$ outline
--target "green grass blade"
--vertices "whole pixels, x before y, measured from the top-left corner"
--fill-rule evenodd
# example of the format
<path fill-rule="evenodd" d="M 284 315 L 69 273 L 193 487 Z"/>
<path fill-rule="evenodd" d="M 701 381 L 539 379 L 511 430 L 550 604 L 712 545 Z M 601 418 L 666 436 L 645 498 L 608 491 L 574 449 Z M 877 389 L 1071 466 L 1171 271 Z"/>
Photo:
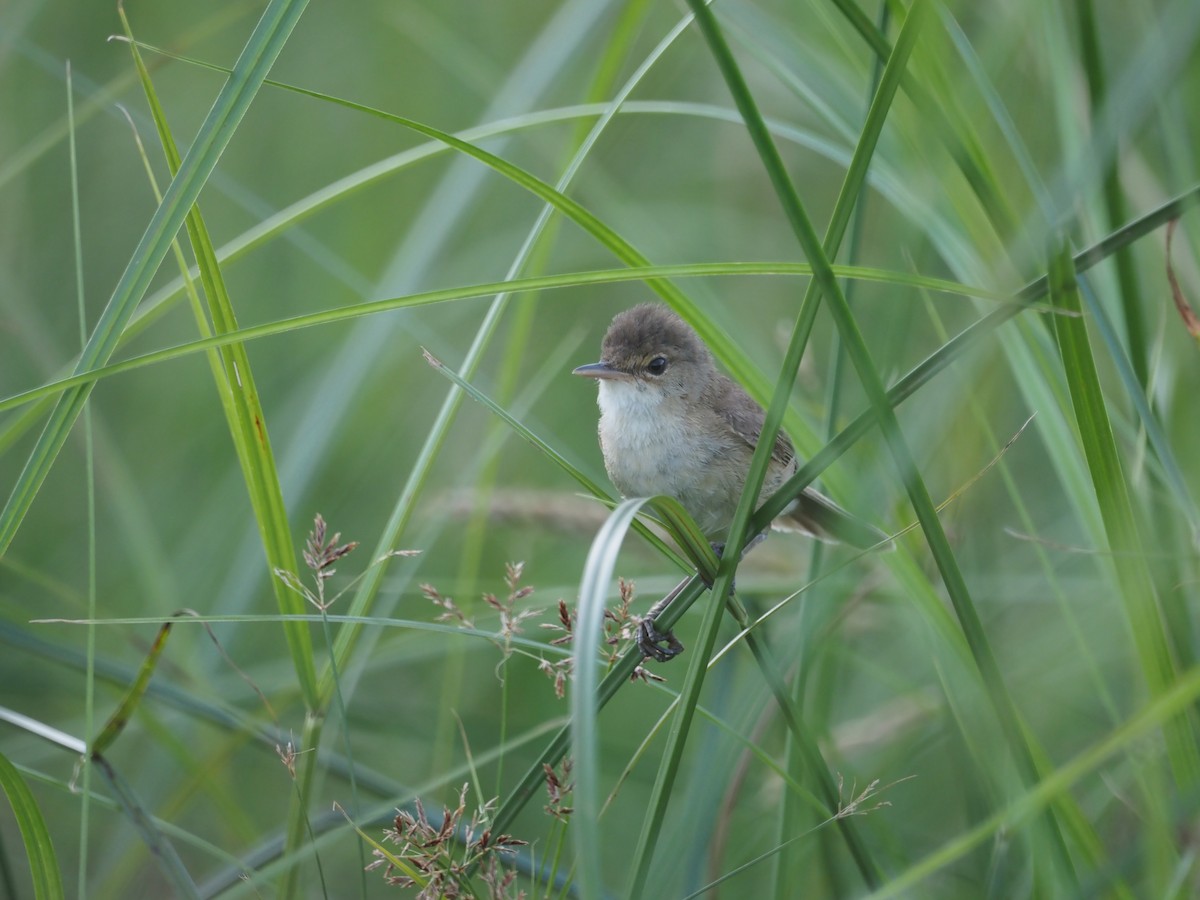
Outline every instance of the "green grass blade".
<path fill-rule="evenodd" d="M 1138 282 L 1132 254 L 1128 249 L 1123 249 L 1113 254 L 1130 361 L 1138 382 L 1144 389 L 1148 382 L 1147 339 L 1143 299 L 1137 289 Z M 1092 0 L 1078 0 L 1074 5 L 1077 17 L 1083 68 L 1086 78 L 1091 109 L 1096 112 L 1104 108 L 1108 95 L 1107 79 L 1102 59 L 1098 29 Z M 1121 185 L 1117 158 L 1115 154 L 1103 174 L 1103 195 L 1108 228 L 1114 227 L 1128 217 L 1124 193 Z"/>
<path fill-rule="evenodd" d="M 1200 511 L 1165 431 L 1163 422 L 1151 406 L 1144 392 L 1140 390 L 1131 361 L 1124 353 L 1115 329 L 1104 308 L 1090 290 L 1081 284 L 1081 291 L 1087 313 L 1095 323 L 1115 368 L 1137 413 L 1148 440 L 1162 467 L 1161 477 L 1190 527 L 1192 534 L 1200 536 Z"/>
<path fill-rule="evenodd" d="M 601 841 L 599 819 L 602 803 L 598 717 L 599 660 L 595 651 L 604 641 L 603 620 L 617 558 L 624 538 L 641 508 L 649 501 L 645 497 L 624 501 L 614 509 L 593 540 L 583 570 L 579 593 L 578 617 L 574 642 L 574 666 L 571 692 L 571 741 L 575 778 L 575 811 L 571 829 L 578 868 L 578 885 L 583 898 L 600 898 L 605 895 L 601 879 Z"/>
<path fill-rule="evenodd" d="M 55 900 L 65 897 L 57 858 L 49 831 L 36 801 L 21 775 L 4 754 L 0 753 L 0 785 L 6 796 L 21 836 L 32 879 L 34 895 L 38 900 Z"/>
<path fill-rule="evenodd" d="M 93 759 L 102 755 L 125 729 L 144 696 L 147 687 L 153 675 L 170 634 L 173 622 L 169 621 L 162 624 L 132 684 L 126 690 L 119 704 L 90 745 L 89 752 Z"/>
<path fill-rule="evenodd" d="M 822 658 L 816 651 L 822 629 L 812 614 L 813 605 L 807 602 L 800 610 L 806 617 L 802 629 L 804 642 L 795 649 L 800 661 L 790 686 L 791 698 L 798 708 L 802 705 L 810 683 L 822 673 L 813 664 Z M 852 227 L 845 256 L 852 265 L 860 259 L 869 194 L 861 190 L 850 204 L 852 180 L 847 173 L 831 220 L 837 224 L 843 202 L 852 208 L 845 227 Z M 845 350 L 835 333 L 833 358 L 827 371 L 825 441 L 833 438 L 842 405 L 847 363 Z M 788 846 L 795 838 L 789 837 L 803 830 L 803 808 L 798 793 L 786 792 L 777 812 L 775 842 L 778 847 Z M 779 900 L 790 897 L 793 880 L 801 875 L 802 864 L 789 858 L 787 853 L 772 854 L 771 877 L 771 896 Z M 813 764 L 814 752 L 805 738 L 789 735 L 784 750 L 788 773 L 798 780 L 807 766 L 818 772 L 825 769 L 823 759 L 819 771 Z M 819 582 L 827 557 L 824 541 L 813 541 L 809 556 L 809 582 Z M 871 68 L 871 80 L 866 96 L 866 115 L 870 115 L 871 106 L 880 89 L 885 61 L 877 56 Z M 838 258 L 841 235 L 834 236 L 835 227 L 826 230 L 825 249 L 831 260 Z M 891 19 L 890 8 L 884 4 L 878 12 L 879 31 L 885 34 Z M 830 881 L 840 878 L 835 866 L 824 865 Z M 851 302 L 854 283 L 847 280 L 845 287 L 847 302 Z M 871 125 L 863 123 L 864 139 Z M 865 151 L 865 139 L 856 144 Z M 811 281 L 806 292 L 816 290 Z"/>
<path fill-rule="evenodd" d="M 1055 317 L 1055 332 L 1070 392 L 1076 421 L 1116 571 L 1117 580 L 1144 677 L 1152 697 L 1161 697 L 1178 678 L 1133 511 L 1127 483 L 1119 458 L 1084 319 L 1077 316 Z M 1195 788 L 1200 781 L 1200 753 L 1193 728 L 1186 717 L 1178 717 L 1165 723 L 1167 750 L 1176 780 L 1185 790 Z M 1083 310 L 1070 254 L 1065 248 L 1054 255 L 1050 273 L 1051 298 L 1065 311 L 1077 313 Z"/>
<path fill-rule="evenodd" d="M 86 372 L 62 378 L 43 386 L 0 399 L 0 411 L 12 409 L 115 374 L 229 345 L 292 332 L 300 329 L 350 320 L 392 310 L 481 297 L 501 292 L 513 293 L 538 291 L 590 285 L 659 279 L 676 279 L 725 275 L 810 275 L 812 270 L 807 263 L 782 262 L 732 262 L 645 266 L 527 277 L 421 292 L 405 296 L 348 305 L 335 309 L 281 319 L 139 355 Z M 838 276 L 926 289 L 1007 303 L 1012 315 L 1029 307 L 1026 303 L 1014 304 L 1006 294 L 949 280 L 873 268 L 835 266 Z"/>
<path fill-rule="evenodd" d="M 147 227 L 76 366 L 76 372 L 84 372 L 105 364 L 115 349 L 124 328 L 169 249 L 170 244 L 240 122 L 307 3 L 307 0 L 271 0 L 235 65 L 234 72 L 217 97 L 164 198 Z M 91 387 L 82 385 L 67 392 L 58 402 L 26 463 L 0 516 L 0 556 L 6 552 L 89 396 Z"/>
<path fill-rule="evenodd" d="M 68 139 L 69 147 L 73 244 L 75 279 L 81 346 L 87 343 L 87 328 L 76 134 L 76 122 L 71 68 L 69 62 L 66 70 Z M 84 410 L 86 484 L 86 503 L 88 527 L 87 563 L 88 569 L 87 600 L 89 616 L 95 618 L 97 606 L 97 560 L 94 432 L 90 408 Z M 91 772 L 90 757 L 85 755 L 80 776 L 81 789 L 79 855 L 78 874 L 79 884 L 85 884 L 88 867 L 89 838 L 91 811 L 90 802 Z M 88 626 L 86 642 L 87 668 L 85 676 L 84 719 L 85 736 L 94 734 L 95 711 L 95 667 L 96 633 L 94 627 Z"/>
<path fill-rule="evenodd" d="M 262 542 L 269 572 L 294 570 L 296 557 L 269 435 L 249 359 L 242 341 L 221 346 L 213 366 L 214 379 L 251 501 Z M 237 331 L 237 321 L 207 227 L 197 204 L 192 206 L 184 220 L 198 266 L 216 333 L 227 334 Z M 170 171 L 177 175 L 182 161 L 157 93 L 139 52 L 123 9 L 118 11 L 130 43 L 130 49 Z M 285 633 L 302 692 L 310 708 L 316 701 L 316 678 L 311 640 L 307 627 L 299 623 L 285 624 Z M 277 578 L 269 578 L 281 613 L 304 613 L 304 602 Z"/>
<path fill-rule="evenodd" d="M 269 572 L 294 570 L 296 557 L 264 414 L 244 344 L 237 341 L 217 349 L 220 371 L 214 365 L 214 379 L 250 498 L 263 547 Z M 237 321 L 208 230 L 197 204 L 191 205 L 185 220 L 215 331 L 223 335 L 237 330 Z M 307 708 L 314 711 L 320 701 L 310 633 L 304 623 L 290 619 L 284 626 L 291 657 Z M 170 171 L 177 177 L 182 164 L 164 112 L 133 39 L 129 23 L 121 9 L 121 19 Z M 304 788 L 312 783 L 303 776 L 312 772 L 305 766 L 289 813 L 288 850 L 293 853 L 305 839 L 308 795 Z M 304 611 L 303 600 L 285 587 L 281 579 L 268 577 L 282 613 L 299 613 Z M 298 876 L 295 867 L 288 870 L 281 890 L 284 896 L 291 896 Z M 312 715 L 306 717 L 305 747 L 316 745 L 320 736 L 309 732 L 315 727 Z"/>

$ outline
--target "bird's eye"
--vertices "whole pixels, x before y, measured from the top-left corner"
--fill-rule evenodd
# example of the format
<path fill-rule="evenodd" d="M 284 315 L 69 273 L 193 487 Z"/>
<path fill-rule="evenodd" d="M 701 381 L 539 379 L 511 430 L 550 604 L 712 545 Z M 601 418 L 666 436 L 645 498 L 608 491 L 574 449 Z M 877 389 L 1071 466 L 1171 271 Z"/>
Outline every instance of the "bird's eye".
<path fill-rule="evenodd" d="M 657 356 L 649 362 L 647 369 L 650 375 L 658 376 L 662 374 L 666 371 L 668 363 L 667 359 L 663 356 Z"/>

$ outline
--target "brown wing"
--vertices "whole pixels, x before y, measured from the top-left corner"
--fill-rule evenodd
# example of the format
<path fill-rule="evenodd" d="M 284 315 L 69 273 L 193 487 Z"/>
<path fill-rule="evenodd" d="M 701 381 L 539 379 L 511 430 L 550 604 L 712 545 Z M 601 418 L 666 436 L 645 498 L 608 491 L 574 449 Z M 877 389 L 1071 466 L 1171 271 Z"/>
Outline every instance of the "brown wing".
<path fill-rule="evenodd" d="M 775 522 L 775 526 L 788 530 L 799 530 L 823 540 L 837 541 L 861 549 L 877 546 L 889 538 L 885 533 L 845 511 L 833 501 L 809 486 Z M 720 387 L 714 404 L 734 432 L 752 448 L 756 447 L 765 417 L 764 411 L 734 381 L 726 379 Z M 781 432 L 777 437 L 772 457 L 783 466 L 790 466 L 794 456 L 794 450 L 787 436 Z"/>
<path fill-rule="evenodd" d="M 765 417 L 764 411 L 735 381 L 722 377 L 722 383 L 718 386 L 714 405 L 720 412 L 732 430 L 753 449 L 757 446 L 758 439 L 761 433 Z M 777 435 L 772 452 L 772 458 L 785 467 L 790 465 L 794 455 L 794 449 L 787 435 L 781 430 Z"/>

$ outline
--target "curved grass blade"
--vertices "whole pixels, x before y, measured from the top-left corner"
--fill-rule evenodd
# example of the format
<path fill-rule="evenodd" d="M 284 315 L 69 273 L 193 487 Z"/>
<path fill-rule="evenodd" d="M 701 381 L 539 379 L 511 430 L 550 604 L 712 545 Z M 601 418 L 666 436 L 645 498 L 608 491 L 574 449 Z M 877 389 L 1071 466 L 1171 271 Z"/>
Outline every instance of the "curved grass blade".
<path fill-rule="evenodd" d="M 211 371 L 249 495 L 269 571 L 289 570 L 295 564 L 295 553 L 268 431 L 244 344 L 234 343 L 207 352 Z M 187 213 L 186 226 L 216 332 L 237 331 L 236 317 L 207 228 L 197 202 Z M 177 174 L 181 161 L 167 119 L 135 41 L 123 7 L 118 11 L 170 172 Z M 318 699 L 311 638 L 306 624 L 289 618 L 282 625 L 307 709 L 315 709 Z M 297 788 L 289 814 L 289 848 L 303 840 L 307 818 L 307 788 L 312 783 L 302 776 L 295 781 Z M 281 613 L 303 613 L 303 601 L 285 587 L 279 578 L 269 578 Z M 180 262 L 182 276 L 189 289 L 197 325 L 203 338 L 212 334 L 184 262 Z M 171 242 L 179 259 L 183 259 L 177 240 Z M 355 788 L 351 758 L 351 787 Z M 283 891 L 285 896 L 291 892 L 286 884 Z M 293 869 L 285 877 L 294 878 Z M 306 727 L 313 721 L 306 717 Z"/>
<path fill-rule="evenodd" d="M 103 754 L 122 732 L 140 703 L 150 679 L 153 676 L 174 622 L 168 621 L 161 624 L 158 632 L 137 674 L 135 681 L 131 684 L 118 705 L 90 746 L 88 752 L 94 759 Z M 174 615 L 179 616 L 189 614 L 184 612 L 179 612 Z"/>
<path fill-rule="evenodd" d="M 715 644 L 724 606 L 714 598 L 705 610 L 697 642 L 688 659 L 688 668 L 680 694 L 680 701 L 668 735 L 667 744 L 657 771 L 655 783 L 647 802 L 647 811 L 635 849 L 632 876 L 628 896 L 637 900 L 646 890 L 658 836 L 665 820 L 667 803 L 681 764 L 684 739 L 690 731 L 708 662 Z M 717 570 L 713 591 L 719 596 L 727 594 L 730 588 L 738 554 L 731 551 L 723 559 Z M 730 534 L 735 549 L 740 538 L 732 528 Z M 742 515 L 743 529 L 746 518 Z"/>
<path fill-rule="evenodd" d="M 420 292 L 400 297 L 371 301 L 265 323 L 143 354 L 77 374 L 1 399 L 0 412 L 18 407 L 112 375 L 240 342 L 288 333 L 295 330 L 354 319 L 395 309 L 410 308 L 507 292 L 512 293 L 547 290 L 578 286 L 635 281 L 728 275 L 810 275 L 811 267 L 804 263 L 781 262 L 725 262 L 716 263 L 653 265 L 528 277 Z M 833 269 L 841 277 L 877 281 L 1008 303 L 1014 314 L 1029 308 L 1029 303 L 1011 304 L 1007 294 L 947 280 L 870 268 L 838 266 Z"/>
<path fill-rule="evenodd" d="M 662 495 L 651 498 L 649 506 L 683 552 L 691 568 L 702 578 L 711 582 L 715 579 L 719 561 L 715 554 L 711 543 L 699 529 L 694 520 L 677 500 L 669 496 Z"/>
<path fill-rule="evenodd" d="M 578 621 L 574 643 L 575 659 L 570 705 L 571 715 L 570 729 L 575 779 L 574 806 L 571 832 L 576 851 L 580 892 L 584 898 L 604 897 L 601 874 L 599 815 L 602 803 L 600 785 L 600 757 L 597 720 L 600 706 L 598 701 L 599 663 L 595 650 L 603 641 L 603 619 L 618 554 L 624 538 L 641 508 L 649 502 L 645 497 L 624 501 L 615 508 L 594 538 L 584 567 L 580 586 Z"/>
<path fill-rule="evenodd" d="M 0 752 L 0 788 L 4 791 L 21 835 L 26 857 L 28 862 L 35 896 L 38 900 L 58 900 L 65 897 L 56 855 L 48 828 L 35 799 L 21 775 L 4 754 Z"/>

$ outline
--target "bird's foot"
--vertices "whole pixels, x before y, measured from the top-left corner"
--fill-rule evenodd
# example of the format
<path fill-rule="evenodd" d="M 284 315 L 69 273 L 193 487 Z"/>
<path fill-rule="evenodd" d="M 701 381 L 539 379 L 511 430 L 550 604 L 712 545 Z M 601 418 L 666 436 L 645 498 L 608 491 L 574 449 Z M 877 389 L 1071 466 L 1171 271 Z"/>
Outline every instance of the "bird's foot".
<path fill-rule="evenodd" d="M 669 629 L 665 634 L 656 628 L 654 617 L 648 615 L 639 622 L 637 633 L 637 645 L 644 658 L 650 658 L 663 663 L 670 661 L 684 651 L 684 646 Z"/>
<path fill-rule="evenodd" d="M 667 662 L 682 653 L 685 648 L 672 631 L 662 632 L 656 627 L 655 619 L 678 594 L 687 583 L 686 578 L 673 591 L 652 607 L 638 625 L 636 643 L 644 658 L 649 658 L 661 662 Z M 742 557 L 766 537 L 765 533 L 760 533 L 748 542 L 742 552 Z M 718 558 L 722 557 L 725 547 L 725 542 L 713 542 L 711 546 Z M 730 585 L 730 594 L 735 593 L 735 582 Z M 706 582 L 711 590 L 711 582 Z"/>
<path fill-rule="evenodd" d="M 689 578 L 684 578 L 676 587 L 652 606 L 638 624 L 636 642 L 643 657 L 653 659 L 659 662 L 666 662 L 683 652 L 684 646 L 669 629 L 666 633 L 660 632 L 655 623 L 657 618 L 679 595 L 689 582 Z"/>

